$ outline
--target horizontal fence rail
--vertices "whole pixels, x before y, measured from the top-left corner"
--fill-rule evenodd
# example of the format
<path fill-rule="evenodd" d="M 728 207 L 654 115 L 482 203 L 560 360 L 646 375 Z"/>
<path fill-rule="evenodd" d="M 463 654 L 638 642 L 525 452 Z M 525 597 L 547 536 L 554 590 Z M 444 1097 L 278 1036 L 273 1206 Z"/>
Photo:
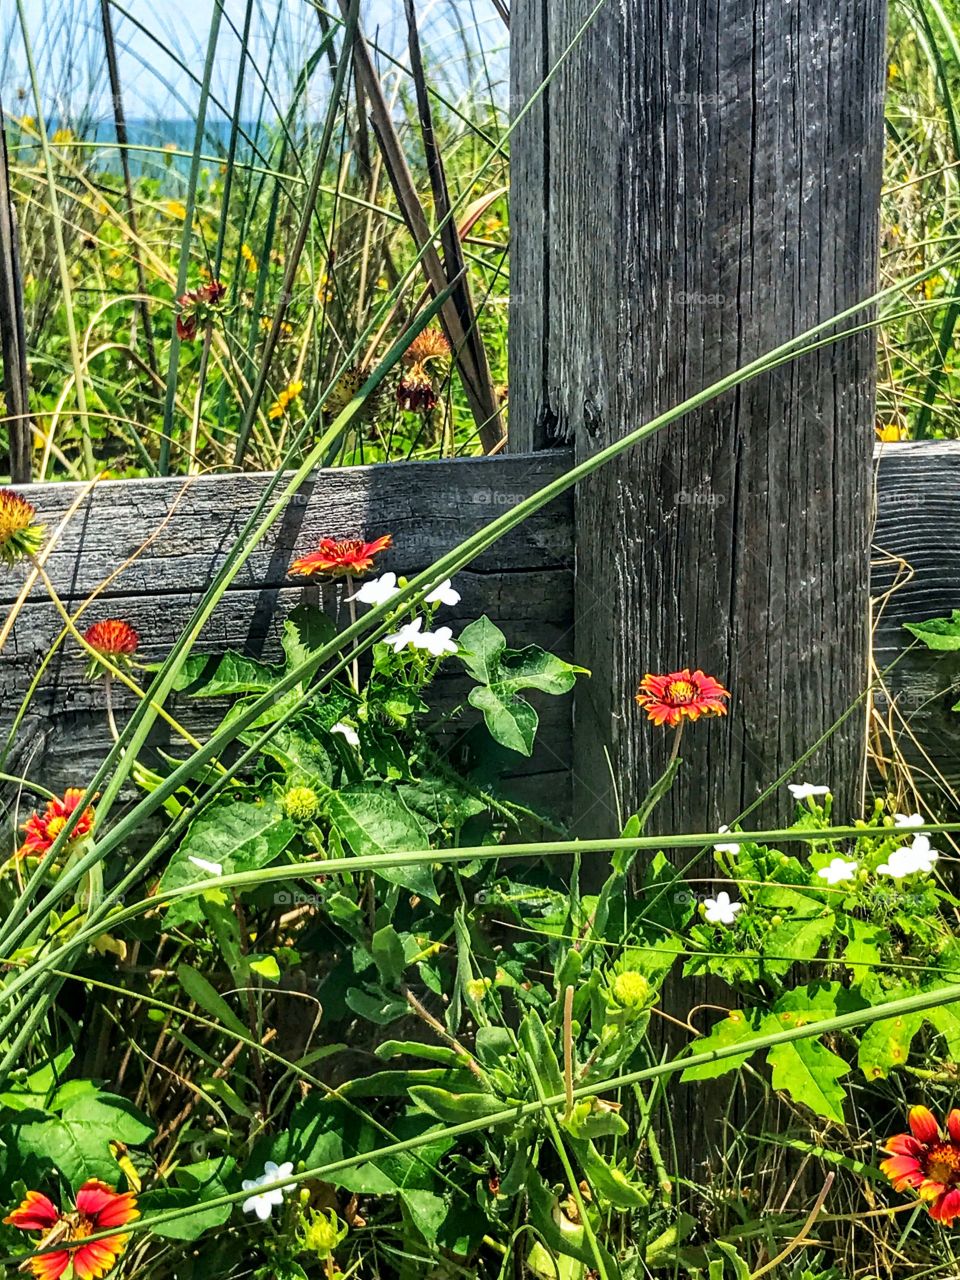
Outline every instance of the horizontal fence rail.
<path fill-rule="evenodd" d="M 320 471 L 306 484 L 234 580 L 195 650 L 214 655 L 233 648 L 267 661 L 279 660 L 281 621 L 303 597 L 320 599 L 319 590 L 289 577 L 290 562 L 314 548 L 321 536 L 394 536 L 394 547 L 381 558 L 380 569 L 411 575 L 570 466 L 568 451 Z M 917 772 L 960 784 L 960 715 L 949 710 L 960 697 L 960 654 L 935 654 L 911 644 L 902 623 L 960 610 L 960 443 L 926 442 L 878 448 L 876 463 L 876 530 L 873 558 L 874 654 L 882 678 L 875 691 L 877 717 L 894 727 L 897 748 Z M 123 617 L 140 632 L 143 660 L 160 661 L 179 634 L 270 479 L 263 474 L 101 482 L 83 499 L 50 553 L 46 569 L 63 602 L 73 611 L 122 565 L 123 569 L 85 610 L 79 628 L 105 617 Z M 576 658 L 573 606 L 573 498 L 553 502 L 490 549 L 457 577 L 462 602 L 445 618 L 455 629 L 485 613 L 503 629 L 512 648 L 535 642 L 567 658 Z M 85 659 L 69 638 L 52 661 L 28 708 L 5 768 L 54 790 L 86 782 L 110 745 L 102 687 L 84 678 Z M 533 758 L 511 757 L 503 793 L 558 818 L 570 817 L 571 698 L 540 698 L 541 732 Z M 0 731 L 5 737 L 41 661 L 62 627 L 43 587 L 37 584 L 20 610 L 0 660 Z M 21 486 L 51 531 L 78 497 L 80 485 Z M 221 718 L 224 703 L 175 697 L 173 713 L 201 740 Z M 438 711 L 448 712 L 464 702 L 469 683 L 452 674 L 440 677 Z M 0 613 L 10 612 L 22 584 L 23 571 L 8 571 L 0 576 Z M 477 718 L 469 711 L 445 729 L 453 751 Z M 161 724 L 152 735 L 152 749 L 181 754 L 181 746 Z M 132 710 L 132 694 L 116 686 L 113 699 L 120 720 Z M 336 592 L 326 588 L 321 602 L 332 612 L 341 607 Z M 18 801 L 17 788 L 6 785 L 8 807 Z"/>

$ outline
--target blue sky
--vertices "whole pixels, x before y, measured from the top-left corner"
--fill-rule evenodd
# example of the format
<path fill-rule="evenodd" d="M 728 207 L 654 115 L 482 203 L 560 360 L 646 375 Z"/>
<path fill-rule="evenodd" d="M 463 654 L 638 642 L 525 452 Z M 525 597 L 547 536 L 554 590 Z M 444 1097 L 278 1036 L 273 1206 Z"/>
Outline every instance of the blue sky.
<path fill-rule="evenodd" d="M 177 59 L 201 75 L 214 0 L 120 0 L 113 10 L 127 117 L 191 117 L 198 92 Z M 23 0 L 47 113 L 74 114 L 89 106 L 92 115 L 106 117 L 110 108 L 100 33 L 99 0 Z M 441 61 L 452 85 L 462 89 L 471 75 L 454 26 L 459 21 L 474 30 L 473 43 L 482 45 L 498 80 L 505 74 L 506 31 L 488 0 L 417 0 L 424 45 Z M 255 0 L 252 48 L 255 63 L 266 75 L 271 91 L 282 105 L 302 58 L 317 45 L 318 17 L 304 0 Z M 0 0 L 0 92 L 7 112 L 33 114 L 26 65 L 15 0 Z M 233 97 L 240 44 L 230 24 L 241 29 L 246 9 L 245 0 L 225 0 L 213 89 L 227 102 Z M 365 31 L 405 60 L 405 25 L 402 0 L 360 0 Z M 250 106 L 261 89 L 254 75 L 250 78 Z M 323 93 L 324 77 L 316 77 L 318 95 Z M 337 10 L 336 0 L 328 0 L 328 7 Z"/>

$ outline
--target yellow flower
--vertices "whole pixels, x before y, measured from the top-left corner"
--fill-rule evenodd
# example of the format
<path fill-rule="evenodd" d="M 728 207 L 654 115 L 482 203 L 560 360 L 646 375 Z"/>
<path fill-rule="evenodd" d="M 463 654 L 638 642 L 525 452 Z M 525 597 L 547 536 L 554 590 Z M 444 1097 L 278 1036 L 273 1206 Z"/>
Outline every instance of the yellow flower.
<path fill-rule="evenodd" d="M 925 297 L 931 301 L 937 294 L 940 286 L 944 283 L 943 278 L 939 273 L 934 273 L 923 282 L 923 289 Z"/>
<path fill-rule="evenodd" d="M 907 433 L 905 428 L 893 423 L 889 423 L 876 426 L 876 433 L 878 441 L 885 443 L 899 442 L 906 439 Z"/>
<path fill-rule="evenodd" d="M 187 211 L 186 207 L 182 202 L 174 200 L 167 200 L 165 204 L 166 209 L 170 216 L 184 220 L 187 215 Z"/>
<path fill-rule="evenodd" d="M 55 145 L 59 145 L 71 143 L 75 140 L 75 136 L 69 128 L 55 130 L 51 138 L 51 142 Z"/>
<path fill-rule="evenodd" d="M 269 410 L 269 418 L 274 419 L 279 419 L 285 414 L 290 404 L 299 396 L 303 389 L 303 382 L 296 380 L 291 382 L 280 393 Z"/>
<path fill-rule="evenodd" d="M 241 257 L 251 271 L 256 271 L 258 266 L 257 258 L 248 244 L 242 243 L 240 250 Z"/>

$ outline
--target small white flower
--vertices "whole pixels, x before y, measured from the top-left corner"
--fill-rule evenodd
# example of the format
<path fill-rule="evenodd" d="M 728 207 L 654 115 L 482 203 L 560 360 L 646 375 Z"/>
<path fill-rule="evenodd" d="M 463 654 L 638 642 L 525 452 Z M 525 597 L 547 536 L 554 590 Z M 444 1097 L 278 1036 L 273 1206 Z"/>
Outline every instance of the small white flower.
<path fill-rule="evenodd" d="M 213 876 L 221 876 L 223 873 L 223 867 L 221 863 L 211 861 L 192 855 L 188 855 L 188 860 L 201 870 Z"/>
<path fill-rule="evenodd" d="M 818 871 L 817 875 L 831 885 L 848 881 L 855 879 L 858 866 L 857 862 L 844 859 L 836 856 L 829 864 Z"/>
<path fill-rule="evenodd" d="M 272 1185 L 290 1176 L 293 1171 L 293 1162 L 286 1162 L 278 1166 L 274 1161 L 266 1161 L 264 1169 L 264 1173 L 255 1179 L 246 1179 L 242 1181 L 242 1190 L 258 1192 L 243 1201 L 242 1208 L 244 1213 L 254 1213 L 262 1221 L 266 1221 L 270 1216 L 273 1208 L 282 1205 L 284 1196 L 290 1188 L 278 1188 Z M 258 1191 L 259 1187 L 267 1190 Z"/>
<path fill-rule="evenodd" d="M 708 923 L 729 926 L 735 923 L 737 913 L 743 909 L 743 903 L 732 902 L 727 892 L 721 890 L 715 899 L 707 898 L 704 903 L 704 918 Z"/>
<path fill-rule="evenodd" d="M 822 786 L 806 783 L 801 783 L 797 784 L 788 784 L 788 789 L 796 800 L 800 801 L 830 794 L 830 790 L 828 786 Z"/>
<path fill-rule="evenodd" d="M 734 855 L 738 853 L 740 848 L 739 844 L 729 843 L 718 843 L 713 846 L 715 851 L 719 853 L 732 854 Z M 725 833 L 729 831 L 729 826 L 725 825 L 721 825 L 718 829 L 720 833 Z"/>
<path fill-rule="evenodd" d="M 458 650 L 458 646 L 452 639 L 451 627 L 441 627 L 434 631 L 429 631 L 414 640 L 415 647 L 429 652 L 435 657 L 442 657 L 447 654 L 455 654 Z"/>
<path fill-rule="evenodd" d="M 925 820 L 921 814 L 917 813 L 909 815 L 894 814 L 894 826 L 898 828 L 918 828 L 924 826 Z"/>
<path fill-rule="evenodd" d="M 396 654 L 403 649 L 409 646 L 420 647 L 418 643 L 423 622 L 423 617 L 417 617 L 410 622 L 403 624 L 397 632 L 384 638 L 383 643 L 392 646 Z"/>
<path fill-rule="evenodd" d="M 887 862 L 877 867 L 878 874 L 900 879 L 910 875 L 919 873 L 930 874 L 939 858 L 939 853 L 931 847 L 927 836 L 920 834 L 915 837 L 911 846 L 903 846 L 893 851 L 888 857 Z"/>
<path fill-rule="evenodd" d="M 911 856 L 919 869 L 927 873 L 931 872 L 940 855 L 937 850 L 931 847 L 929 837 L 922 833 L 915 836 L 910 849 Z"/>
<path fill-rule="evenodd" d="M 388 572 L 377 578 L 366 581 L 352 596 L 347 596 L 346 600 L 356 600 L 362 603 L 372 605 L 379 605 L 388 601 L 399 592 L 400 588 L 396 584 L 396 573 Z"/>
<path fill-rule="evenodd" d="M 359 735 L 354 728 L 342 722 L 338 722 L 332 726 L 330 732 L 333 734 L 341 734 L 350 746 L 359 747 L 360 743 Z"/>
<path fill-rule="evenodd" d="M 429 604 L 438 603 L 449 606 L 457 605 L 461 598 L 460 593 L 452 588 L 451 579 L 447 578 L 425 597 L 425 603 Z"/>

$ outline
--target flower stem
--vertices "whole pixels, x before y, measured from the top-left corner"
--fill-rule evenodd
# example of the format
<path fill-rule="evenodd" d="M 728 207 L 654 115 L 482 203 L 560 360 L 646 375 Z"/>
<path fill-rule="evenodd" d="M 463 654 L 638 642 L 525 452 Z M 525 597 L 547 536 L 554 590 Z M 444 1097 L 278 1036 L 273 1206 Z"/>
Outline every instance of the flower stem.
<path fill-rule="evenodd" d="M 357 620 L 356 607 L 353 597 L 354 581 L 352 575 L 348 573 L 345 577 L 346 590 L 348 593 L 346 602 L 348 606 L 348 612 L 351 626 L 355 625 Z M 359 693 L 359 673 L 358 658 L 354 657 L 350 670 L 351 681 L 355 692 Z"/>

